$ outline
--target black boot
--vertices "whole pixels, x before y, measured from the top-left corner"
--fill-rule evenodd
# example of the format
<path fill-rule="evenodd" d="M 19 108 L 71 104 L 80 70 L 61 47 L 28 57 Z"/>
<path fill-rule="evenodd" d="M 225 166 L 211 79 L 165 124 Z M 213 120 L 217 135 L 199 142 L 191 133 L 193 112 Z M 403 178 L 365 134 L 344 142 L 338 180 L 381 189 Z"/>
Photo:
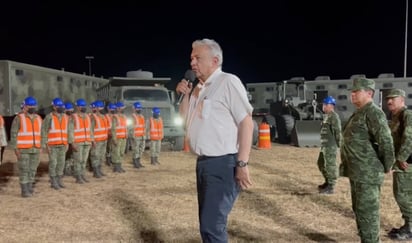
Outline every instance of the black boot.
<path fill-rule="evenodd" d="M 139 168 L 139 166 L 137 162 L 137 158 L 133 158 L 132 165 L 133 163 L 134 168 Z"/>
<path fill-rule="evenodd" d="M 100 175 L 102 176 L 106 176 L 107 175 L 103 173 L 101 167 L 101 163 L 97 168 Z"/>
<path fill-rule="evenodd" d="M 324 184 L 318 185 L 318 189 L 320 190 L 326 188 L 328 184 L 327 182 L 322 183 Z"/>
<path fill-rule="evenodd" d="M 137 164 L 138 168 L 142 168 L 145 167 L 141 164 L 140 160 L 140 157 L 135 160 L 137 160 Z"/>
<path fill-rule="evenodd" d="M 51 177 L 50 178 L 51 188 L 56 189 L 54 190 L 59 190 L 60 188 L 57 181 L 57 177 L 55 176 Z"/>
<path fill-rule="evenodd" d="M 332 194 L 334 193 L 334 189 L 332 185 L 328 184 L 324 189 L 320 189 L 319 192 L 321 194 Z"/>
<path fill-rule="evenodd" d="M 34 190 L 33 183 L 29 182 L 27 188 L 28 186 L 28 190 L 32 195 L 34 192 Z"/>
<path fill-rule="evenodd" d="M 119 166 L 119 172 L 122 173 L 127 172 L 122 168 L 121 164 L 117 165 Z"/>
<path fill-rule="evenodd" d="M 20 184 L 21 188 L 21 196 L 24 197 L 30 197 L 33 195 L 29 192 L 28 183 L 24 184 Z"/>
<path fill-rule="evenodd" d="M 112 165 L 112 161 L 110 156 L 107 156 L 106 159 L 106 164 L 107 166 L 111 166 Z"/>
<path fill-rule="evenodd" d="M 152 165 L 156 165 L 156 161 L 155 157 L 151 157 L 151 163 Z"/>
<path fill-rule="evenodd" d="M 57 177 L 57 182 L 60 188 L 65 188 L 65 186 L 62 180 L 63 176 L 62 175 Z"/>
<path fill-rule="evenodd" d="M 84 184 L 84 182 L 81 176 L 82 175 L 75 175 L 76 181 L 76 183 L 80 184 Z"/>
<path fill-rule="evenodd" d="M 155 163 L 160 165 L 159 160 L 158 162 L 158 157 L 155 157 Z"/>
<path fill-rule="evenodd" d="M 98 170 L 98 167 L 96 166 L 94 167 L 93 168 L 93 177 L 97 178 L 101 178 L 101 176 Z"/>

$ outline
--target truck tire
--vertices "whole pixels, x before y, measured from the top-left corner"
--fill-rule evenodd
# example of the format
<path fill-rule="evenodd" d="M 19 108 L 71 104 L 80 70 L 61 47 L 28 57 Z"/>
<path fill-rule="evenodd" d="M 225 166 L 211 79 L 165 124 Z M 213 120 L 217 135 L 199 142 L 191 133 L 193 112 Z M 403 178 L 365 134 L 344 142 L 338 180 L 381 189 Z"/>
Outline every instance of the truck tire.
<path fill-rule="evenodd" d="M 270 137 L 272 142 L 274 142 L 276 140 L 277 132 L 276 120 L 274 116 L 270 115 L 265 115 L 263 120 L 261 121 L 268 123 L 270 127 Z"/>
<path fill-rule="evenodd" d="M 282 115 L 278 115 L 274 118 L 276 118 L 277 130 L 278 138 L 278 142 L 282 144 L 290 144 L 291 142 L 291 134 L 295 124 L 295 121 L 293 116 L 286 114 Z"/>
<path fill-rule="evenodd" d="M 182 136 L 180 137 L 175 137 L 172 141 L 171 147 L 173 151 L 182 151 L 184 148 L 184 137 Z"/>
<path fill-rule="evenodd" d="M 257 145 L 258 141 L 258 128 L 259 130 L 256 120 L 253 120 L 253 132 L 252 141 L 252 145 Z"/>

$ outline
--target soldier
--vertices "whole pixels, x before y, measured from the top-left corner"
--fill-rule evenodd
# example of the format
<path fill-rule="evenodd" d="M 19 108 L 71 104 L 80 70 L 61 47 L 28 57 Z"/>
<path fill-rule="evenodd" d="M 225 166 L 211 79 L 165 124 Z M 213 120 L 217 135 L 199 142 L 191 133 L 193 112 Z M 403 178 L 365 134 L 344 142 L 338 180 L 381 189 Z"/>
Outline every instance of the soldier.
<path fill-rule="evenodd" d="M 331 96 L 327 96 L 323 101 L 323 111 L 325 114 L 322 124 L 320 133 L 321 139 L 321 148 L 318 159 L 317 163 L 318 167 L 324 178 L 325 182 L 321 185 L 318 185 L 319 193 L 324 194 L 334 194 L 334 188 L 338 176 L 338 172 L 336 162 L 336 157 L 337 151 L 340 145 L 341 133 L 341 122 L 338 114 L 334 112 L 334 108 L 336 104 L 336 100 Z"/>
<path fill-rule="evenodd" d="M 7 140 L 7 135 L 5 127 L 5 122 L 3 116 L 0 115 L 0 145 L 1 149 L 0 160 L 0 165 L 1 165 L 3 161 L 3 157 L 6 146 L 8 145 Z"/>
<path fill-rule="evenodd" d="M 73 155 L 72 157 L 73 151 L 72 146 L 68 146 L 68 148 L 66 152 L 65 164 L 64 175 L 67 176 L 73 176 L 74 166 Z M 70 102 L 65 102 L 65 113 L 69 119 L 69 124 L 70 124 L 74 110 L 73 104 Z"/>
<path fill-rule="evenodd" d="M 145 119 L 143 115 L 141 114 L 142 108 L 142 104 L 141 106 L 140 102 L 136 102 L 133 104 L 135 111 L 136 112 L 132 114 L 132 128 L 130 134 L 131 139 L 132 137 L 133 162 L 133 164 L 135 168 L 139 168 L 144 167 L 141 163 L 141 157 L 144 151 L 145 147 Z"/>
<path fill-rule="evenodd" d="M 117 110 L 117 114 L 114 114 L 112 118 L 111 131 L 111 148 L 113 168 L 113 172 L 122 173 L 126 171 L 122 167 L 123 158 L 125 153 L 126 142 L 127 136 L 127 121 L 126 117 L 123 113 L 125 106 L 121 101 L 116 103 Z"/>
<path fill-rule="evenodd" d="M 48 153 L 49 159 L 49 175 L 51 184 L 51 188 L 58 190 L 65 187 L 62 181 L 62 177 L 64 172 L 65 162 L 65 158 L 68 147 L 68 126 L 69 120 L 68 116 L 64 113 L 65 107 L 62 99 L 56 98 L 52 100 L 53 111 L 46 115 L 42 124 L 42 128 L 41 132 L 42 138 L 42 147 L 44 151 Z"/>
<path fill-rule="evenodd" d="M 86 168 L 86 163 L 89 155 L 90 147 L 93 146 L 94 142 L 93 134 L 91 130 L 91 123 L 90 116 L 86 113 L 87 109 L 87 102 L 83 99 L 78 99 L 76 102 L 76 113 L 72 114 L 72 118 L 69 124 L 69 143 L 72 147 L 73 151 L 74 167 L 74 175 L 76 179 L 76 183 L 82 184 L 85 182 L 90 182 L 85 178 Z"/>
<path fill-rule="evenodd" d="M 391 118 L 390 127 L 392 134 L 395 150 L 395 154 L 396 162 L 394 166 L 393 179 L 393 191 L 395 199 L 400 209 L 405 224 L 399 228 L 393 228 L 389 233 L 390 238 L 397 240 L 412 240 L 412 196 L 410 193 L 410 188 L 412 188 L 412 170 L 409 166 L 412 162 L 412 111 L 408 110 L 405 105 L 405 91 L 400 89 L 391 89 L 386 97 L 387 106 L 391 114 Z"/>
<path fill-rule="evenodd" d="M 394 154 L 393 141 L 390 132 L 385 114 L 378 106 L 373 103 L 373 97 L 375 90 L 375 83 L 373 79 L 359 78 L 354 78 L 351 96 L 351 100 L 356 109 L 344 127 L 342 132 L 343 140 L 341 148 L 341 154 L 342 166 L 341 175 L 349 177 L 351 190 L 352 206 L 355 215 L 358 232 L 362 242 L 379 242 L 380 222 L 380 215 L 379 211 L 380 201 L 380 191 L 384 178 L 384 173 L 390 173 L 392 167 L 394 162 Z"/>
<path fill-rule="evenodd" d="M 100 178 L 105 175 L 101 169 L 102 162 L 104 159 L 106 152 L 108 133 L 110 128 L 107 121 L 105 116 L 101 112 L 104 108 L 104 103 L 98 100 L 94 102 L 95 112 L 91 116 L 91 126 L 92 132 L 94 136 L 95 146 L 92 146 L 90 153 L 90 157 L 91 163 L 93 170 L 93 176 L 96 178 Z"/>
<path fill-rule="evenodd" d="M 162 119 L 160 116 L 160 110 L 157 106 L 152 109 L 152 116 L 148 122 L 149 128 L 149 136 L 151 144 L 150 148 L 151 156 L 151 164 L 153 165 L 160 164 L 158 160 L 159 154 L 160 156 L 161 147 L 161 143 L 164 136 L 163 123 Z"/>
<path fill-rule="evenodd" d="M 108 122 L 109 129 L 108 133 L 108 137 L 106 151 L 106 164 L 107 166 L 111 166 L 112 165 L 111 154 L 111 139 L 112 135 L 111 133 L 112 121 L 113 117 L 117 112 L 117 108 L 115 104 L 109 103 L 107 107 L 108 112 L 109 113 L 105 114 L 106 121 Z"/>
<path fill-rule="evenodd" d="M 29 96 L 24 101 L 24 105 L 23 112 L 18 114 L 13 120 L 11 128 L 11 136 L 10 143 L 12 150 L 13 148 L 17 157 L 17 162 L 19 173 L 19 180 L 21 188 L 21 197 L 31 197 L 34 191 L 33 186 L 38 166 L 40 162 L 41 134 L 41 128 L 42 120 L 40 116 L 36 114 L 37 100 L 33 97 Z"/>

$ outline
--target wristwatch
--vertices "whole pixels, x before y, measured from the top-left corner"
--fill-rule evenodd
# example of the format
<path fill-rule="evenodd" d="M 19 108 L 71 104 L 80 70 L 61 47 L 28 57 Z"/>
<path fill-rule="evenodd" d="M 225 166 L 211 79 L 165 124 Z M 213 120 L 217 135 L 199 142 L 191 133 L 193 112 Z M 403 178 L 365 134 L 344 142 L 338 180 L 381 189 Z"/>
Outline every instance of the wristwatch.
<path fill-rule="evenodd" d="M 236 166 L 239 167 L 244 167 L 248 165 L 248 162 L 242 161 L 243 160 L 239 160 L 236 162 Z"/>

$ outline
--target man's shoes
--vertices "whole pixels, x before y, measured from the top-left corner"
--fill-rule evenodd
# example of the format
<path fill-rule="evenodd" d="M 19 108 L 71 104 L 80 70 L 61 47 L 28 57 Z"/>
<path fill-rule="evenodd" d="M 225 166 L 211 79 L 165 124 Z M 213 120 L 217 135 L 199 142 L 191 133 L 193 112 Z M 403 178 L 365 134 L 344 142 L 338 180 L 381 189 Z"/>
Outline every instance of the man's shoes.
<path fill-rule="evenodd" d="M 405 225 L 399 228 L 392 228 L 388 233 L 389 238 L 390 238 L 393 240 L 401 241 L 412 240 L 412 233 L 410 229 Z"/>
<path fill-rule="evenodd" d="M 318 189 L 320 190 L 325 188 L 329 185 L 328 184 L 327 182 L 322 183 L 324 184 L 318 185 Z"/>
<path fill-rule="evenodd" d="M 322 194 L 334 194 L 334 190 L 333 186 L 329 185 L 328 185 L 324 188 L 319 190 L 319 193 Z"/>

